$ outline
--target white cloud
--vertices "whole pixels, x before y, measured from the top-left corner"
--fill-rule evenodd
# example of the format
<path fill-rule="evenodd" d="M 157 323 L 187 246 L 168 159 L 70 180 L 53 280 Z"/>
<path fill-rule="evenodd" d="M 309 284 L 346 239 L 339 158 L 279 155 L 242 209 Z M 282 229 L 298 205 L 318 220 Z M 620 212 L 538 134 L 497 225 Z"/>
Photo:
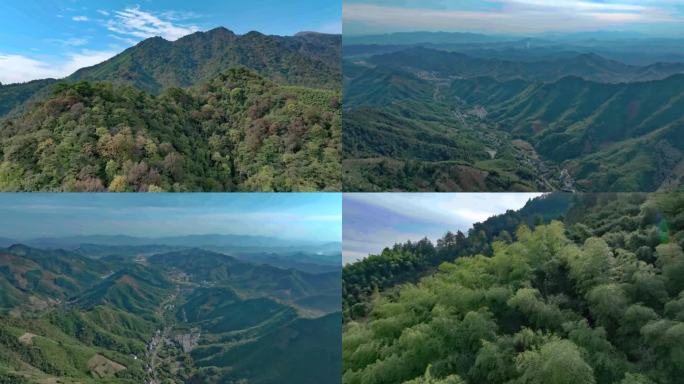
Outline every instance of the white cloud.
<path fill-rule="evenodd" d="M 481 222 L 495 215 L 522 208 L 528 200 L 542 194 L 536 193 L 384 193 L 380 194 L 366 193 L 344 194 L 343 261 L 347 263 L 363 258 L 370 254 L 380 253 L 383 248 L 409 240 L 416 241 L 426 237 L 435 241 L 447 231 L 467 231 L 474 223 Z M 388 214 L 381 211 L 390 211 Z"/>
<path fill-rule="evenodd" d="M 88 21 L 90 19 L 86 16 L 76 16 L 72 17 L 72 19 L 73 21 L 82 22 Z"/>
<path fill-rule="evenodd" d="M 38 79 L 49 78 L 62 78 L 71 74 L 80 68 L 87 67 L 100 63 L 112 57 L 118 53 L 113 51 L 98 51 L 82 50 L 84 51 L 68 54 L 65 59 L 57 63 L 53 61 L 43 61 L 21 55 L 10 55 L 0 54 L 0 66 L 3 70 L 0 73 L 0 80 L 3 84 L 20 83 Z"/>
<path fill-rule="evenodd" d="M 356 193 L 343 196 L 345 200 L 354 200 L 370 205 L 379 207 L 399 215 L 417 220 L 439 224 L 450 225 L 457 221 L 466 221 L 472 223 L 484 220 L 491 216 L 504 212 L 509 209 L 519 209 L 530 199 L 542 194 L 539 193 L 499 193 L 495 194 L 479 193 L 455 193 L 451 194 L 437 193 L 392 193 L 378 194 Z"/>
<path fill-rule="evenodd" d="M 340 20 L 336 20 L 322 25 L 318 28 L 316 30 L 317 32 L 331 34 L 341 34 L 342 32 L 342 23 Z"/>
<path fill-rule="evenodd" d="M 576 11 L 595 11 L 600 12 L 615 11 L 638 12 L 647 10 L 647 7 L 639 5 L 619 3 L 598 3 L 587 1 L 565 0 L 555 0 L 551 2 L 544 0 L 502 0 L 501 3 L 507 3 L 524 5 L 548 9 L 568 9 Z"/>
<path fill-rule="evenodd" d="M 111 15 L 110 14 L 108 11 L 104 10 L 98 10 L 96 11 L 102 15 L 107 16 Z"/>
<path fill-rule="evenodd" d="M 115 17 L 107 21 L 105 25 L 110 31 L 120 35 L 139 38 L 147 38 L 156 36 L 160 36 L 168 40 L 174 40 L 199 30 L 198 26 L 190 25 L 183 25 L 171 23 L 176 18 L 160 15 L 158 16 L 148 12 L 142 11 L 139 7 L 134 7 L 115 12 Z"/>
<path fill-rule="evenodd" d="M 89 40 L 88 38 L 70 38 L 66 39 L 47 39 L 46 41 L 64 46 L 74 46 L 72 47 L 82 46 L 87 44 Z"/>

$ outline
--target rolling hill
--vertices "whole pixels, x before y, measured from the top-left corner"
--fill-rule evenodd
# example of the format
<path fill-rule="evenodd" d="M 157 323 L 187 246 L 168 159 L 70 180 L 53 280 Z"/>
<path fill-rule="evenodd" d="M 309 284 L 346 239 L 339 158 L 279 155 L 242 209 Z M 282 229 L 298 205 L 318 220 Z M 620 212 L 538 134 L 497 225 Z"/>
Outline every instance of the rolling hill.
<path fill-rule="evenodd" d="M 175 252 L 152 255 L 148 260 L 151 265 L 172 270 L 177 270 L 189 275 L 192 280 L 205 282 L 211 284 L 227 285 L 239 292 L 242 297 L 273 297 L 291 304 L 298 303 L 316 302 L 312 298 L 325 297 L 324 303 L 327 308 L 331 306 L 339 308 L 337 297 L 340 295 L 340 275 L 339 271 L 320 273 L 308 273 L 293 269 L 283 269 L 264 264 L 249 263 L 223 254 L 197 249 L 192 249 Z M 314 308 L 312 309 L 326 310 L 326 308 Z"/>
<path fill-rule="evenodd" d="M 586 53 L 566 58 L 559 58 L 552 60 L 530 61 L 525 62 L 487 58 L 472 57 L 465 54 L 421 47 L 416 47 L 390 53 L 372 56 L 367 63 L 384 67 L 392 67 L 431 72 L 440 77 L 456 77 L 461 78 L 488 77 L 501 81 L 516 79 L 551 82 L 570 76 L 580 77 L 586 80 L 607 83 L 638 82 L 664 79 L 677 74 L 684 74 L 684 63 L 658 63 L 645 66 L 628 65 L 618 61 L 605 58 L 595 53 Z"/>
<path fill-rule="evenodd" d="M 103 245 L 95 247 L 95 254 L 89 255 L 87 247 L 78 247 L 75 252 L 15 245 L 0 252 L 0 377 L 19 383 L 41 383 L 49 380 L 70 383 L 136 383 L 154 381 L 191 383 L 212 380 L 247 381 L 266 384 L 286 382 L 299 383 L 329 382 L 333 371 L 334 381 L 340 378 L 340 272 L 312 273 L 282 269 L 262 264 L 253 264 L 211 251 L 192 249 L 169 252 L 168 246 L 144 246 L 144 252 L 132 256 L 130 246 L 108 247 L 108 256 L 102 257 Z M 317 363 L 315 368 L 302 370 L 313 361 Z M 256 369 L 256 362 L 273 369 Z M 236 364 L 233 356 L 246 356 Z"/>

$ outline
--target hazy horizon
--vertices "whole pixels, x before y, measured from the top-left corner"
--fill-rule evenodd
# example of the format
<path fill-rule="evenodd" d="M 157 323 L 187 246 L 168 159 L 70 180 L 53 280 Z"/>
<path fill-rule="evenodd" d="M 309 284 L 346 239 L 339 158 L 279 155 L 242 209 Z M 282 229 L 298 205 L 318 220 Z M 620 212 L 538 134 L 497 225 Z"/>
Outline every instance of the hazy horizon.
<path fill-rule="evenodd" d="M 651 37 L 670 37 L 681 38 L 684 34 L 684 4 L 670 0 L 565 0 L 550 2 L 538 0 L 492 0 L 486 1 L 466 0 L 462 1 L 446 0 L 344 0 L 343 17 L 343 28 L 345 36 L 351 36 L 403 32 L 429 31 L 482 33 L 491 35 L 534 36 L 557 33 L 602 33 L 607 31 L 623 33 L 636 33 Z"/>
<path fill-rule="evenodd" d="M 38 193 L 34 194 L 3 194 L 0 198 L 0 216 L 7 220 L 0 221 L 0 237 L 21 240 L 44 238 L 61 238 L 77 236 L 130 236 L 142 238 L 157 238 L 183 236 L 224 234 L 242 236 L 266 236 L 291 241 L 308 240 L 321 243 L 341 241 L 341 193 L 283 194 L 279 193 L 183 194 L 62 194 Z"/>

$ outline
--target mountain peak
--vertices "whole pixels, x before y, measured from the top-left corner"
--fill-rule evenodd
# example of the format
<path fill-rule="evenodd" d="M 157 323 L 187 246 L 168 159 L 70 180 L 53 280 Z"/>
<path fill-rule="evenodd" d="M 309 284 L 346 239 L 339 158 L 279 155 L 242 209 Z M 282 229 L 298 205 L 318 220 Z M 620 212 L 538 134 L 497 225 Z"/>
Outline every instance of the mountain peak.
<path fill-rule="evenodd" d="M 603 57 L 595 53 L 591 52 L 587 53 L 584 53 L 577 56 L 578 59 L 586 61 L 603 61 L 607 60 Z"/>
<path fill-rule="evenodd" d="M 244 36 L 249 37 L 258 37 L 267 36 L 262 33 L 261 32 L 252 30 L 245 34 Z"/>
<path fill-rule="evenodd" d="M 141 41 L 135 46 L 140 47 L 145 47 L 147 48 L 155 46 L 159 46 L 161 45 L 170 43 L 169 41 L 160 36 L 154 36 Z"/>
<path fill-rule="evenodd" d="M 211 33 L 229 33 L 233 34 L 233 31 L 232 31 L 227 28 L 223 26 L 219 26 L 206 32 Z"/>
<path fill-rule="evenodd" d="M 13 244 L 8 248 L 6 249 L 10 252 L 14 254 L 25 254 L 31 250 L 31 248 L 23 244 Z"/>

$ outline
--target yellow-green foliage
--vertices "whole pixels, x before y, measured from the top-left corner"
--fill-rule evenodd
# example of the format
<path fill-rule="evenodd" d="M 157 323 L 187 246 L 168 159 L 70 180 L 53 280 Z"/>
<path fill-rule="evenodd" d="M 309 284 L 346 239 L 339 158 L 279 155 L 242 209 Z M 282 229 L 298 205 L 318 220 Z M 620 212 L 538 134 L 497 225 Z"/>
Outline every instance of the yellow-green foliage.
<path fill-rule="evenodd" d="M 611 198 L 621 209 L 605 210 L 591 197 L 578 201 L 573 216 L 583 215 L 592 236 L 575 242 L 568 237 L 565 225 L 558 221 L 530 230 L 523 226 L 517 233 L 517 241 L 494 243 L 492 256 L 459 257 L 455 262 L 442 264 L 437 272 L 415 284 L 406 284 L 392 294 L 377 294 L 367 317 L 346 323 L 343 340 L 344 384 L 432 383 L 549 384 L 679 383 L 684 372 L 684 288 L 681 277 L 684 272 L 684 221 L 677 219 L 684 211 L 684 194 L 651 195 L 642 205 L 643 196 Z M 649 246 L 648 239 L 637 240 L 653 228 L 661 227 L 664 220 L 668 220 L 668 236 Z M 596 214 L 579 212 L 580 207 L 592 207 Z M 597 201 L 612 201 L 609 195 Z M 660 213 L 654 217 L 649 212 L 654 209 Z M 653 255 L 648 254 L 643 247 L 651 248 Z"/>

